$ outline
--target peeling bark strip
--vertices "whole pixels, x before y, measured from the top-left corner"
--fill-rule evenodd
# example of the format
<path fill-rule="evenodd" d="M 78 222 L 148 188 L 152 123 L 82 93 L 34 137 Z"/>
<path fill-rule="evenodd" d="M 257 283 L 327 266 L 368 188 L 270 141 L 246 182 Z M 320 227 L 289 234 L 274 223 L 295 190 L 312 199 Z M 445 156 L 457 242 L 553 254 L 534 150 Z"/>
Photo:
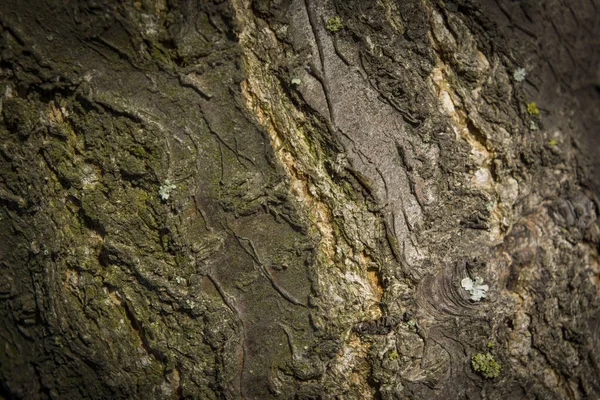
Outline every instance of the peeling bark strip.
<path fill-rule="evenodd" d="M 251 13 L 250 4 L 241 3 L 236 3 L 237 18 L 244 27 L 240 34 L 240 44 L 243 49 L 247 80 L 242 83 L 242 94 L 248 107 L 255 115 L 258 122 L 266 128 L 274 151 L 289 177 L 292 192 L 307 214 L 315 232 L 320 235 L 314 272 L 316 277 L 313 288 L 318 293 L 314 300 L 319 310 L 312 315 L 321 330 L 327 329 L 328 321 L 336 321 L 331 327 L 337 331 L 346 330 L 363 319 L 376 319 L 382 314 L 379 306 L 382 291 L 377 274 L 369 273 L 369 269 L 381 270 L 369 254 L 376 248 L 368 249 L 382 234 L 382 225 L 377 216 L 368 211 L 368 203 L 350 197 L 328 172 L 326 163 L 335 153 L 329 153 L 322 145 L 334 148 L 338 144 L 330 138 L 322 137 L 319 129 L 330 129 L 330 133 L 335 135 L 336 126 L 333 122 L 333 109 L 329 109 L 329 125 L 317 120 L 312 121 L 295 107 L 288 97 L 282 84 L 269 70 L 268 60 L 260 60 L 253 50 L 258 46 L 280 52 L 274 33 Z M 364 397 L 373 397 L 373 391 L 367 380 L 369 372 L 366 358 L 369 346 L 351 335 L 344 343 L 336 358 L 326 372 L 335 383 L 345 375 L 352 375 L 353 379 L 349 383 L 357 393 Z M 352 219 L 343 218 L 351 212 Z M 305 17 L 311 13 L 307 7 Z M 252 37 L 252 33 L 258 33 L 258 37 Z"/>
<path fill-rule="evenodd" d="M 600 397 L 600 169 L 597 156 L 600 94 L 595 85 L 600 50 L 597 0 L 504 2 L 492 0 L 258 0 L 79 2 L 5 0 L 0 7 L 0 398 L 22 399 L 389 399 L 508 398 L 579 399 Z"/>

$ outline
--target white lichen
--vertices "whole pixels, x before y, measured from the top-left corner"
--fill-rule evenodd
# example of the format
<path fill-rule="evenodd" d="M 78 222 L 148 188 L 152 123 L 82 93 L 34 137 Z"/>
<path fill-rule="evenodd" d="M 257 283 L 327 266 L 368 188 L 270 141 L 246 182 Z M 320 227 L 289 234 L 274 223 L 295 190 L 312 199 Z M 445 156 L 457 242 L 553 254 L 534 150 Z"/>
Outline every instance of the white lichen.
<path fill-rule="evenodd" d="M 172 184 L 168 178 L 159 189 L 159 194 L 160 198 L 164 201 L 167 201 L 170 197 L 172 191 L 176 189 L 176 185 Z"/>
<path fill-rule="evenodd" d="M 294 86 L 297 86 L 301 84 L 301 80 L 299 78 L 295 78 L 291 80 L 291 84 Z"/>
<path fill-rule="evenodd" d="M 537 124 L 535 123 L 537 122 L 531 121 L 530 120 L 530 124 L 529 129 L 532 131 L 537 131 L 539 129 Z"/>
<path fill-rule="evenodd" d="M 522 82 L 526 77 L 527 73 L 525 69 L 526 68 L 517 68 L 513 73 L 513 77 L 516 82 Z"/>
<path fill-rule="evenodd" d="M 474 301 L 480 301 L 481 299 L 486 297 L 486 293 L 489 289 L 489 285 L 483 284 L 483 279 L 480 277 L 475 277 L 475 281 L 468 277 L 461 280 L 461 285 L 464 289 L 470 293 L 470 299 Z"/>

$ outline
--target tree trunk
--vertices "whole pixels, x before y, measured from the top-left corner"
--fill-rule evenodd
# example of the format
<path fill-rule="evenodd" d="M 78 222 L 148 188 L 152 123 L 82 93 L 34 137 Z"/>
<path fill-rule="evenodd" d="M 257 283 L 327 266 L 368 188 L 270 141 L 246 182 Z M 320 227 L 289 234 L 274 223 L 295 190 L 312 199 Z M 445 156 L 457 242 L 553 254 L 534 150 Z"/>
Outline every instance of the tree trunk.
<path fill-rule="evenodd" d="M 2 0 L 0 7 L 0 306 L 0 397 L 15 399 L 592 399 L 600 397 L 600 181 L 598 0 L 377 0 L 138 0 L 134 1 Z"/>

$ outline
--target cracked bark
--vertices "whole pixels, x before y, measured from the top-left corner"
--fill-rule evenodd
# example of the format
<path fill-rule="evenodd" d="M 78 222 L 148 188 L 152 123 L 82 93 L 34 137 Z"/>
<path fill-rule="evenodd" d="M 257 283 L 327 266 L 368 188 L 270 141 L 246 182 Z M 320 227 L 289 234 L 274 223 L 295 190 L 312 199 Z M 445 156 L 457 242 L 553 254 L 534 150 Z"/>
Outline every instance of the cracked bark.
<path fill-rule="evenodd" d="M 598 1 L 407 0 L 403 1 L 279 0 L 84 2 L 7 0 L 0 3 L 0 319 L 0 397 L 20 399 L 218 398 L 275 399 L 595 398 L 600 396 L 600 261 L 600 202 L 598 47 Z M 480 277 L 490 287 L 485 300 L 472 301 L 460 281 Z M 472 366 L 475 354 L 489 354 L 501 365 L 498 374 Z M 325 27 L 332 16 L 339 16 L 343 27 L 333 33 Z M 524 80 L 516 79 L 520 67 L 527 71 Z M 540 114 L 527 112 L 534 101 Z"/>

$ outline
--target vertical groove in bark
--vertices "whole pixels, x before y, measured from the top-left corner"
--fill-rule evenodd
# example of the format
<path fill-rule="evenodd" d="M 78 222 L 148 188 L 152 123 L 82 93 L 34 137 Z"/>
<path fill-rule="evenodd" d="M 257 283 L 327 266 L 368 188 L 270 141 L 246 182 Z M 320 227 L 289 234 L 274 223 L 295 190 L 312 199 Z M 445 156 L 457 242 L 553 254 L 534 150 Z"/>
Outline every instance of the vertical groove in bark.
<path fill-rule="evenodd" d="M 269 51 L 284 52 L 267 25 L 252 14 L 249 3 L 235 2 L 238 20 L 243 27 L 240 34 L 240 43 L 244 56 L 247 79 L 242 84 L 242 94 L 248 107 L 269 134 L 274 151 L 288 176 L 291 190 L 310 223 L 314 233 L 318 235 L 317 259 L 314 268 L 315 280 L 313 289 L 316 295 L 312 301 L 317 308 L 311 317 L 319 331 L 333 331 L 345 338 L 336 358 L 327 368 L 325 381 L 341 383 L 344 376 L 350 376 L 346 383 L 340 384 L 339 393 L 346 391 L 345 386 L 356 386 L 352 391 L 368 398 L 373 395 L 373 390 L 368 382 L 369 370 L 366 358 L 369 345 L 361 341 L 350 329 L 364 319 L 375 320 L 381 317 L 380 303 L 382 291 L 379 275 L 381 268 L 371 255 L 382 238 L 383 228 L 378 216 L 368 211 L 368 202 L 352 196 L 338 184 L 334 182 L 328 171 L 337 145 L 328 134 L 323 134 L 330 126 L 302 112 L 289 100 L 281 82 L 271 74 L 269 59 L 259 59 L 255 53 L 256 49 L 263 48 Z M 358 223 L 367 229 L 359 232 L 355 222 L 347 217 L 362 219 Z"/>

